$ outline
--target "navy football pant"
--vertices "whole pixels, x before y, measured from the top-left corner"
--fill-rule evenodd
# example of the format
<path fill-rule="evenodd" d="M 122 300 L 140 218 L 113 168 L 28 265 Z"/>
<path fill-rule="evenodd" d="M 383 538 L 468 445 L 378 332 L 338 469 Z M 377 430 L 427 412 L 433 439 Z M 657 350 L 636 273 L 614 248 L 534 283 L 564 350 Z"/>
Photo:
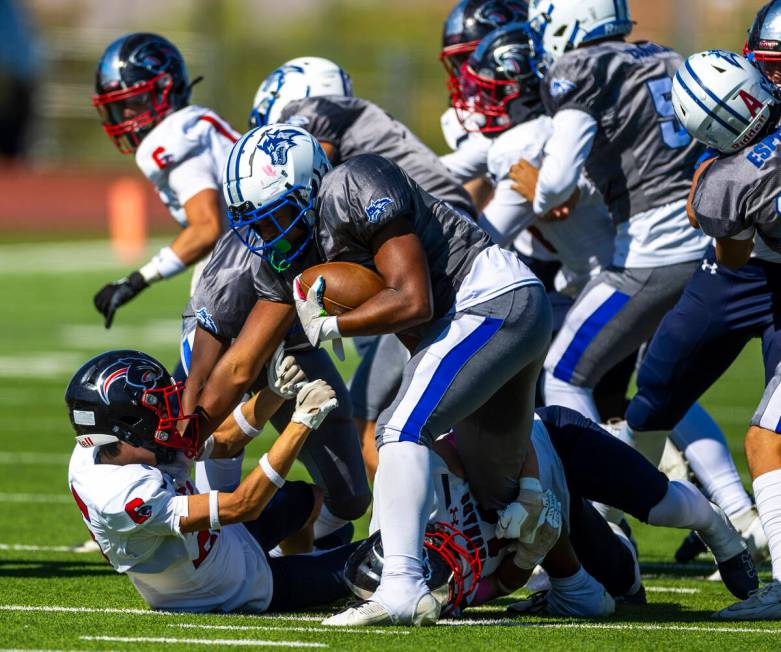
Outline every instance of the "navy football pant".
<path fill-rule="evenodd" d="M 753 259 L 736 272 L 716 263 L 714 247 L 709 247 L 703 262 L 689 282 L 682 296 L 671 312 L 664 318 L 649 347 L 638 375 L 638 390 L 627 411 L 627 422 L 634 431 L 672 430 L 695 402 L 729 367 L 752 337 L 761 337 L 765 369 L 765 384 L 769 382 L 781 358 L 781 265 Z"/>

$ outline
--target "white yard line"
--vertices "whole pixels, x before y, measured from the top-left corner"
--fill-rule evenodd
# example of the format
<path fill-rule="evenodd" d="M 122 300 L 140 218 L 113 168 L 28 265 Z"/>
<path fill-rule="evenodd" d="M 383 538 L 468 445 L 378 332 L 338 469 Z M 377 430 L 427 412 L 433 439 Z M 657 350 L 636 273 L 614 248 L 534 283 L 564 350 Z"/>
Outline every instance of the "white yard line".
<path fill-rule="evenodd" d="M 646 586 L 645 588 L 646 592 L 659 593 L 667 593 L 690 594 L 695 594 L 700 592 L 700 589 L 696 588 L 671 587 L 659 586 Z"/>
<path fill-rule="evenodd" d="M 0 451 L 0 464 L 11 465 L 21 464 L 24 465 L 62 465 L 67 464 L 71 456 L 70 454 L 37 453 L 35 452 L 6 452 Z M 62 422 L 62 418 L 58 421 Z"/>
<path fill-rule="evenodd" d="M 405 630 L 363 629 L 362 628 L 354 629 L 327 627 L 295 626 L 289 626 L 285 625 L 277 626 L 211 625 L 203 625 L 191 623 L 179 623 L 177 624 L 169 624 L 168 627 L 191 629 L 217 630 L 240 631 L 252 631 L 256 630 L 267 631 L 278 631 L 295 632 L 365 634 L 388 635 L 407 635 L 411 632 Z"/>
<path fill-rule="evenodd" d="M 737 627 L 697 626 L 691 626 L 667 624 L 650 624 L 646 625 L 634 623 L 528 623 L 505 618 L 503 619 L 473 619 L 443 620 L 438 622 L 437 626 L 490 626 L 532 628 L 547 629 L 583 629 L 633 631 L 672 631 L 712 633 L 726 633 L 781 634 L 781 629 Z"/>
<path fill-rule="evenodd" d="M 243 639 L 203 639 L 156 637 L 129 637 L 107 636 L 80 636 L 80 640 L 91 641 L 99 641 L 131 643 L 187 644 L 217 646 L 256 647 L 256 646 L 269 647 L 319 648 L 328 648 L 327 644 L 315 642 L 291 641 L 278 641 Z"/>
<path fill-rule="evenodd" d="M 44 546 L 21 544 L 0 544 L 0 551 L 23 551 L 46 552 L 74 552 L 73 547 L 63 546 Z"/>
<path fill-rule="evenodd" d="M 180 617 L 190 615 L 200 615 L 181 612 L 157 611 L 149 609 L 123 608 L 105 608 L 58 606 L 4 605 L 0 604 L 0 611 L 7 611 L 57 613 L 96 613 L 130 615 L 138 615 L 168 617 Z M 243 617 L 250 617 L 254 619 L 285 620 L 307 622 L 321 622 L 326 616 L 303 615 L 249 614 L 218 614 L 220 618 Z"/>
<path fill-rule="evenodd" d="M 67 494 L 54 494 L 32 493 L 0 493 L 0 502 L 13 503 L 56 503 L 58 504 L 73 503 L 73 498 Z"/>

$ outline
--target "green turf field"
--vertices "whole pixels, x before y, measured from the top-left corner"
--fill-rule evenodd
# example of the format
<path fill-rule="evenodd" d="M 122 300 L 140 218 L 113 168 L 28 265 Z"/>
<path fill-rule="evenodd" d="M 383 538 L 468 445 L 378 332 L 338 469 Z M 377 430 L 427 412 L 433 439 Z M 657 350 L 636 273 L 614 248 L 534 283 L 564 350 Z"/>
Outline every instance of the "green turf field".
<path fill-rule="evenodd" d="M 112 347 L 139 347 L 174 365 L 177 356 L 178 318 L 185 301 L 189 279 L 184 277 L 156 285 L 118 313 L 113 330 L 105 331 L 90 299 L 100 285 L 128 271 L 115 265 L 104 242 L 81 243 L 0 246 L 0 302 L 3 326 L 0 341 L 0 626 L 0 648 L 77 650 L 196 649 L 239 647 L 290 647 L 375 650 L 470 649 L 524 649 L 601 650 L 618 648 L 696 650 L 777 648 L 781 631 L 776 625 L 759 623 L 725 624 L 710 621 L 710 613 L 732 600 L 720 584 L 704 582 L 707 559 L 692 568 L 675 568 L 670 562 L 683 533 L 633 525 L 639 543 L 650 603 L 647 607 L 620 607 L 614 619 L 589 622 L 505 619 L 503 604 L 474 610 L 461 621 L 446 621 L 437 627 L 419 631 L 394 628 L 332 632 L 319 626 L 320 614 L 277 617 L 171 615 L 148 612 L 128 580 L 114 573 L 99 554 L 79 554 L 68 551 L 88 538 L 79 513 L 67 489 L 67 462 L 73 443 L 62 395 L 72 372 L 91 355 Z M 729 436 L 741 470 L 745 474 L 741 443 L 743 433 L 763 387 L 759 348 L 753 345 L 705 398 L 705 404 Z M 269 440 L 266 434 L 258 444 L 257 455 Z M 365 534 L 365 522 L 357 530 Z"/>

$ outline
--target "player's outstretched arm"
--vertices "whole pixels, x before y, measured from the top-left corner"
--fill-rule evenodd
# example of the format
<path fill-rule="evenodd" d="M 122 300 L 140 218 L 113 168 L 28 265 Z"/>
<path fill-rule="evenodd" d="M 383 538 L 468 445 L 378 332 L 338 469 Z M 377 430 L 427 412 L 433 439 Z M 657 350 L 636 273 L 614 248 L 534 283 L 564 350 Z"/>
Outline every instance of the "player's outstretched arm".
<path fill-rule="evenodd" d="M 183 208 L 187 217 L 188 226 L 181 231 L 170 246 L 172 250 L 185 266 L 192 265 L 207 256 L 213 249 L 222 233 L 222 226 L 219 190 L 209 188 L 202 190 L 186 201 Z"/>
<path fill-rule="evenodd" d="M 300 452 L 310 432 L 318 428 L 327 415 L 338 405 L 334 390 L 321 379 L 306 384 L 299 392 L 296 401 L 296 408 L 289 424 L 276 440 L 268 453 L 261 458 L 258 466 L 245 478 L 234 492 L 223 492 L 190 496 L 188 502 L 188 514 L 180 520 L 180 530 L 184 533 L 198 531 L 256 519 L 260 514 L 278 489 L 284 485 L 284 479 Z"/>
<path fill-rule="evenodd" d="M 403 217 L 394 220 L 376 234 L 371 243 L 376 269 L 385 282 L 386 288 L 354 310 L 345 313 L 337 318 L 338 331 L 343 336 L 372 335 L 398 332 L 430 321 L 433 315 L 433 296 L 427 260 L 420 239 L 413 231 L 411 222 Z"/>
<path fill-rule="evenodd" d="M 260 373 L 264 365 L 271 357 L 292 325 L 296 314 L 293 305 L 264 301 L 258 301 L 246 321 L 238 337 L 219 359 L 200 392 L 195 386 L 187 397 L 187 405 L 195 405 L 200 416 L 198 423 L 200 437 L 203 442 L 224 422 Z M 196 357 L 199 351 L 195 345 L 193 353 Z"/>

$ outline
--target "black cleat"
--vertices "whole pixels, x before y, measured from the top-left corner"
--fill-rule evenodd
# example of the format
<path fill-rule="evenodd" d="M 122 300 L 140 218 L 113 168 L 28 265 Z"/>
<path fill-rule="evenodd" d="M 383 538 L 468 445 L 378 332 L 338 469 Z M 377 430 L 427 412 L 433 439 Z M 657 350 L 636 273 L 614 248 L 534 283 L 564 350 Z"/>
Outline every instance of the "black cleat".
<path fill-rule="evenodd" d="M 640 588 L 632 594 L 627 594 L 615 598 L 616 604 L 637 605 L 647 605 L 648 603 L 645 587 L 641 584 Z"/>
<path fill-rule="evenodd" d="M 723 582 L 727 589 L 736 597 L 742 600 L 747 599 L 751 593 L 759 588 L 758 574 L 749 550 L 746 549 L 737 555 L 721 563 L 718 563 L 718 568 Z"/>
<path fill-rule="evenodd" d="M 690 563 L 700 554 L 708 552 L 707 546 L 702 541 L 695 531 L 691 531 L 684 539 L 675 553 L 675 559 L 677 563 L 684 564 Z"/>

